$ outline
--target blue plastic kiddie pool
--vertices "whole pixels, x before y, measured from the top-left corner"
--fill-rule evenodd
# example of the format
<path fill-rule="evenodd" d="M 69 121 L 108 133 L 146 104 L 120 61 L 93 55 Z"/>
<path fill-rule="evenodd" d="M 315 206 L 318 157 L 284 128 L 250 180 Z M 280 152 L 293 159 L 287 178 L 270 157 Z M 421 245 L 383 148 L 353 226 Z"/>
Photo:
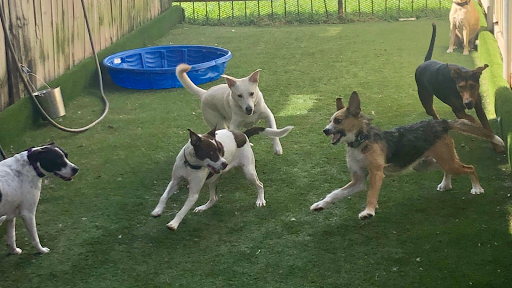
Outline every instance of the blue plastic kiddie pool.
<path fill-rule="evenodd" d="M 142 48 L 120 52 L 109 56 L 103 60 L 103 64 L 107 67 L 109 74 L 116 85 L 126 88 L 135 89 L 158 89 L 183 87 L 175 75 L 176 66 L 182 63 L 190 64 L 191 68 L 187 74 L 190 79 L 197 85 L 205 83 L 219 79 L 224 72 L 228 60 L 232 58 L 232 54 L 229 50 L 217 47 L 196 45 L 168 45 Z"/>

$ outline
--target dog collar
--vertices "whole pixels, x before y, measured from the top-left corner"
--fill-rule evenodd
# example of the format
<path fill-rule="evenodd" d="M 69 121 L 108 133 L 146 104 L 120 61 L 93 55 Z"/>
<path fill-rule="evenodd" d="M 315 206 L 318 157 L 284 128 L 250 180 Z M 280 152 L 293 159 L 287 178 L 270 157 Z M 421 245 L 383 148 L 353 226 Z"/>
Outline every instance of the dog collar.
<path fill-rule="evenodd" d="M 184 164 L 190 168 L 195 170 L 199 170 L 203 168 L 202 166 L 194 165 L 191 164 L 187 159 L 185 155 L 184 156 Z"/>
<path fill-rule="evenodd" d="M 464 2 L 456 2 L 454 1 L 453 3 L 461 7 L 468 5 L 471 1 L 472 0 L 468 0 Z"/>
<path fill-rule="evenodd" d="M 29 161 L 30 164 L 36 173 L 38 177 L 42 178 L 46 176 L 41 170 L 37 164 L 36 162 Z M 33 150 L 33 148 L 29 148 L 27 151 L 27 158 Z"/>
<path fill-rule="evenodd" d="M 361 144 L 367 140 L 367 134 L 363 133 L 364 132 L 359 132 L 356 136 L 356 140 L 355 140 L 351 142 L 347 142 L 347 145 L 352 148 L 357 148 L 361 146 Z"/>
<path fill-rule="evenodd" d="M 187 160 L 185 155 L 184 154 L 185 161 L 184 159 L 184 164 L 190 168 L 195 170 L 199 170 L 203 168 L 202 166 L 194 165 L 193 165 Z M 211 179 L 209 178 L 213 177 L 214 173 L 210 171 L 208 175 L 206 180 Z"/>

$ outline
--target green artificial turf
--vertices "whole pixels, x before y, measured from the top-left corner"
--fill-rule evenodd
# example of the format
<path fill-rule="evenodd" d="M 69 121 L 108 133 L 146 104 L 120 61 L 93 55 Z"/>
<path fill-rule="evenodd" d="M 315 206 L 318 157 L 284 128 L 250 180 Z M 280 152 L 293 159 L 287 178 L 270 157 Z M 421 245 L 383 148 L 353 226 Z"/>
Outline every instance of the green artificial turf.
<path fill-rule="evenodd" d="M 229 49 L 234 55 L 227 65 L 226 74 L 241 78 L 260 68 L 260 88 L 280 127 L 293 124 L 296 128 L 281 140 L 284 151 L 282 156 L 273 156 L 271 140 L 260 135 L 251 138 L 260 180 L 264 183 L 267 207 L 255 208 L 256 189 L 247 182 L 239 169 L 222 175 L 218 188 L 219 202 L 203 213 L 188 213 L 176 232 L 171 232 L 165 226 L 182 206 L 187 195 L 185 185 L 170 200 L 162 217 L 153 220 L 150 214 L 168 183 L 176 155 L 188 139 L 187 127 L 201 134 L 209 130 L 202 119 L 198 99 L 183 89 L 144 91 L 121 89 L 107 81 L 106 93 L 111 103 L 110 113 L 102 122 L 86 133 L 73 135 L 45 126 L 9 140 L 8 154 L 51 141 L 63 147 L 81 170 L 72 183 L 53 179 L 44 185 L 37 215 L 40 242 L 52 250 L 48 255 L 35 255 L 21 220 L 17 224 L 18 246 L 25 251 L 19 256 L 8 256 L 6 246 L 0 250 L 0 287 L 510 287 L 512 283 L 512 238 L 510 224 L 512 184 L 506 156 L 496 154 L 487 141 L 453 133 L 461 161 L 475 166 L 486 192 L 481 195 L 470 195 L 471 184 L 467 177 L 454 178 L 452 191 L 435 191 L 443 176 L 440 171 L 384 178 L 376 218 L 361 222 L 356 216 L 364 208 L 366 193 L 356 194 L 319 213 L 309 212 L 309 206 L 349 181 L 344 145 L 332 146 L 322 130 L 335 110 L 335 97 L 348 97 L 354 89 L 360 93 L 363 112 L 372 117 L 375 124 L 384 129 L 428 118 L 418 99 L 414 77 L 415 68 L 423 61 L 430 40 L 431 20 L 411 22 L 386 22 L 337 25 L 251 27 L 204 27 L 181 25 L 153 44 L 193 44 L 216 45 Z M 62 121 L 73 124 L 85 124 L 102 112 L 100 100 L 91 96 L 96 85 L 76 90 L 76 97 L 66 103 L 67 114 Z M 448 55 L 448 21 L 437 21 L 438 36 L 433 58 L 470 67 L 476 66 L 471 57 L 463 56 L 460 50 Z M 449 107 L 436 100 L 434 104 L 441 118 L 455 118 Z M 196 205 L 203 205 L 209 197 L 204 188 Z M 223 82 L 219 80 L 202 86 L 207 88 Z M 5 227 L 0 225 L 0 239 L 5 237 Z M 490 120 L 497 130 L 496 120 Z"/>

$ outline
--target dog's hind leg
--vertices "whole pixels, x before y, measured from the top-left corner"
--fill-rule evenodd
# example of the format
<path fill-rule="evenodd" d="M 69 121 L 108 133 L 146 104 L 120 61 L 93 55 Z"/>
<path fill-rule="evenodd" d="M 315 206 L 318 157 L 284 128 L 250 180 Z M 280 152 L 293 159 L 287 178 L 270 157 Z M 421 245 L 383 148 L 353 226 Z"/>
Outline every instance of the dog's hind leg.
<path fill-rule="evenodd" d="M 256 204 L 257 207 L 265 206 L 266 202 L 264 198 L 264 190 L 263 185 L 258 178 L 256 170 L 254 165 L 246 165 L 241 167 L 246 177 L 250 182 L 256 186 L 258 193 Z"/>
<path fill-rule="evenodd" d="M 173 179 L 171 180 L 162 196 L 161 196 L 158 204 L 155 208 L 151 214 L 153 217 L 157 217 L 161 216 L 162 213 L 170 196 L 177 190 L 182 179 L 183 178 L 176 178 L 178 179 Z"/>
<path fill-rule="evenodd" d="M 22 250 L 16 247 L 15 225 L 15 224 L 15 218 L 6 221 L 7 231 L 6 236 L 7 244 L 10 250 L 9 254 L 18 254 L 22 253 Z"/>
<path fill-rule="evenodd" d="M 209 183 L 210 197 L 207 203 L 203 205 L 199 206 L 194 209 L 194 212 L 202 212 L 208 209 L 213 206 L 216 202 L 217 201 L 216 190 L 216 186 L 218 182 L 218 176 L 213 182 Z"/>
<path fill-rule="evenodd" d="M 176 230 L 178 227 L 180 223 L 189 210 L 190 210 L 197 200 L 199 195 L 200 189 L 202 188 L 205 179 L 201 179 L 203 180 L 198 180 L 189 182 L 189 194 L 187 200 L 186 200 L 184 205 L 180 211 L 178 212 L 173 220 L 167 224 L 167 227 L 172 230 Z"/>
<path fill-rule="evenodd" d="M 439 118 L 433 106 L 433 93 L 432 93 L 425 88 L 421 88 L 420 84 L 419 86 L 418 84 L 418 92 L 419 98 L 427 114 L 433 118 L 434 119 L 438 120 Z"/>
<path fill-rule="evenodd" d="M 457 175 L 468 174 L 472 183 L 471 193 L 476 194 L 485 193 L 479 182 L 478 177 L 473 166 L 464 164 L 460 162 L 455 150 L 455 146 L 453 140 L 449 136 L 445 136 L 432 147 L 427 153 L 435 159 L 444 171 L 445 175 L 442 182 L 438 187 L 444 188 L 451 187 L 451 175 Z"/>

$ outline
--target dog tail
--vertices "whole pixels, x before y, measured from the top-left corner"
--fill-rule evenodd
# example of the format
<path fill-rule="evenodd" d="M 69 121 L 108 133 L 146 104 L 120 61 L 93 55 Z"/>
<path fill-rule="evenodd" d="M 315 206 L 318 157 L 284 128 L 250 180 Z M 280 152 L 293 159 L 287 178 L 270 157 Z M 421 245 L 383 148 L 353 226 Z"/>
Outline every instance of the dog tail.
<path fill-rule="evenodd" d="M 253 127 L 243 132 L 247 137 L 248 138 L 261 133 L 268 136 L 268 137 L 279 138 L 284 136 L 288 134 L 294 127 L 292 126 L 287 126 L 281 129 L 277 129 L 258 127 Z"/>
<path fill-rule="evenodd" d="M 197 96 L 201 99 L 202 99 L 206 92 L 206 90 L 200 88 L 193 83 L 187 75 L 186 72 L 188 72 L 191 68 L 192 67 L 186 64 L 179 64 L 176 69 L 176 75 L 180 82 L 183 86 L 185 88 L 191 93 Z"/>
<path fill-rule="evenodd" d="M 481 127 L 476 125 L 469 121 L 464 119 L 457 119 L 455 120 L 448 120 L 449 127 L 454 130 L 462 133 L 476 136 L 482 138 L 486 139 L 500 146 L 504 147 L 505 145 L 502 139 L 496 135 Z"/>
<path fill-rule="evenodd" d="M 435 22 L 432 22 L 432 34 L 430 43 L 429 48 L 425 57 L 424 62 L 431 60 L 433 54 L 433 50 L 436 36 L 436 26 Z"/>

